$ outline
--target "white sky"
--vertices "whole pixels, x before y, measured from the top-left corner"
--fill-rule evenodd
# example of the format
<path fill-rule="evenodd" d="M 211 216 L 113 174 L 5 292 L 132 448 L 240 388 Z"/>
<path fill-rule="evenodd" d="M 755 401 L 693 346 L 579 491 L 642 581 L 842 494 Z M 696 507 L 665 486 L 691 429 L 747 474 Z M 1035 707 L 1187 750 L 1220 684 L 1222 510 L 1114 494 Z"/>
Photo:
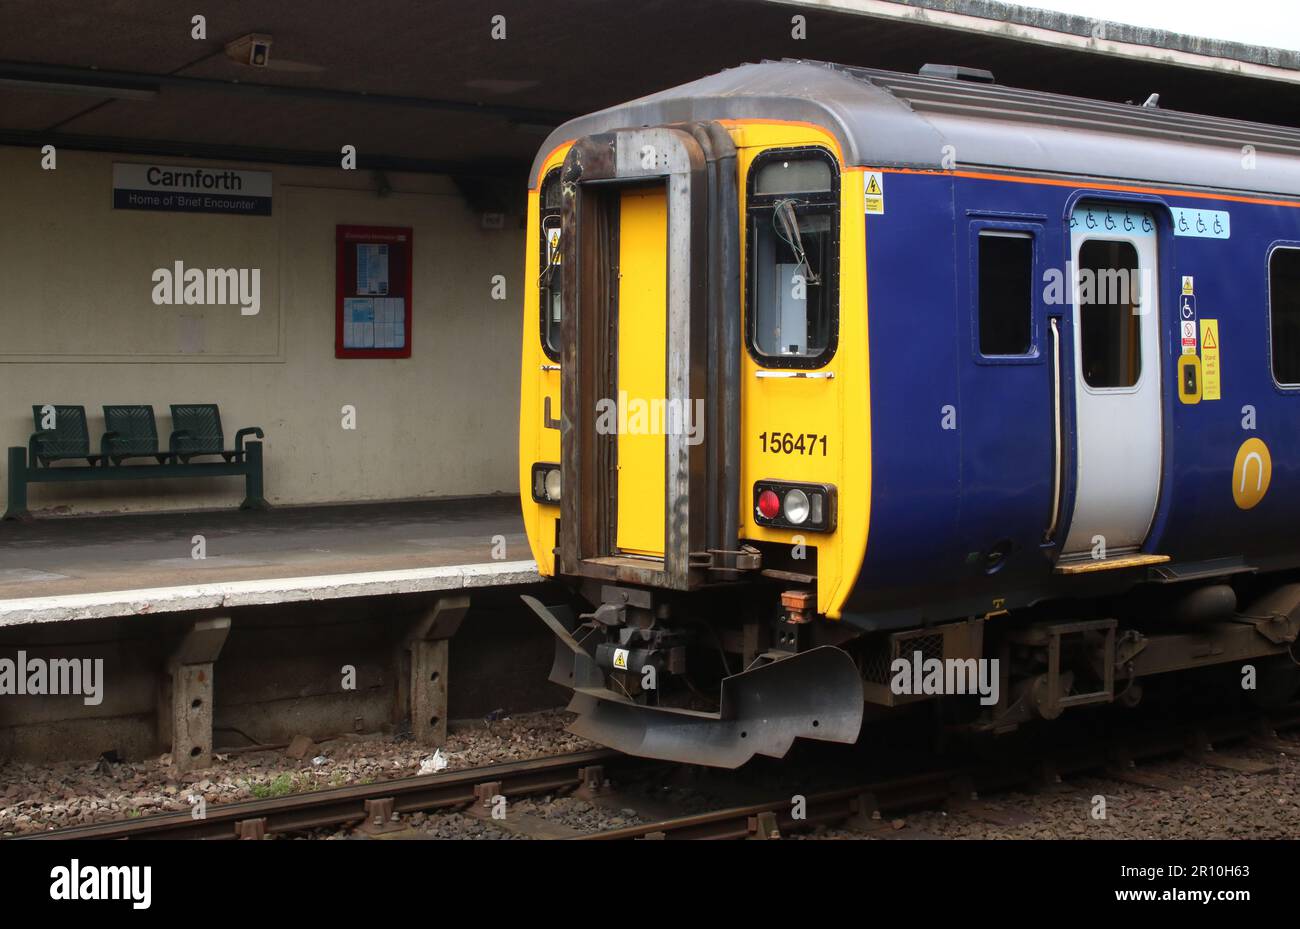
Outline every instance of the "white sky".
<path fill-rule="evenodd" d="M 1010 0 L 1018 5 L 1050 10 L 1116 22 L 1161 29 L 1184 34 L 1300 51 L 1300 0 Z"/>

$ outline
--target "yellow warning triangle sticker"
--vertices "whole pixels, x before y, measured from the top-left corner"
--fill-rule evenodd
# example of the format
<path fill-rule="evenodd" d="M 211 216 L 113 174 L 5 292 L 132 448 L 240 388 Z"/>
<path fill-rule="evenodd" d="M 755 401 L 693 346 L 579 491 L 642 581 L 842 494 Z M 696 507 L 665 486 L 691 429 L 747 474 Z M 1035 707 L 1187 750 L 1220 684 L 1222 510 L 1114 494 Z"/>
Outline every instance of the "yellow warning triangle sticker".
<path fill-rule="evenodd" d="M 875 175 L 870 175 L 868 185 L 866 191 L 867 194 L 876 195 L 880 194 L 881 190 L 878 183 Z"/>
<path fill-rule="evenodd" d="M 1217 348 L 1217 342 L 1214 337 L 1213 333 L 1213 329 L 1207 328 L 1204 336 L 1203 347 L 1208 349 Z"/>

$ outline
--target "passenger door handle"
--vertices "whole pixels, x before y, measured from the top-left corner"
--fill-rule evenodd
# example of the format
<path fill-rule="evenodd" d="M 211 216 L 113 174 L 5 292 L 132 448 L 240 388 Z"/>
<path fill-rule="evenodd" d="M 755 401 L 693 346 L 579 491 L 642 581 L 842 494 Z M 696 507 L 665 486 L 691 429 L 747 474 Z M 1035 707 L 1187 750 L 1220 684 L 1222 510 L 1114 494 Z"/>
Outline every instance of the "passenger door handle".
<path fill-rule="evenodd" d="M 1051 317 L 1049 321 L 1052 338 L 1053 431 L 1054 435 L 1052 508 L 1050 522 L 1045 534 L 1045 540 L 1050 541 L 1056 533 L 1059 521 L 1062 484 L 1063 449 L 1062 398 L 1061 343 L 1059 327 L 1059 317 Z"/>

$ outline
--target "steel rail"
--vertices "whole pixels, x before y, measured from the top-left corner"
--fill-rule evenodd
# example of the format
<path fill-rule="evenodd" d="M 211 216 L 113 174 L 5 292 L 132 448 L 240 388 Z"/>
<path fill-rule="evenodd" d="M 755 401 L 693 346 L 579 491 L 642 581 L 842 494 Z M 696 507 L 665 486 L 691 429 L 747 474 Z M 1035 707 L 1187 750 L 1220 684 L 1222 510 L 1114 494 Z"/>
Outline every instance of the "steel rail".
<path fill-rule="evenodd" d="M 814 794 L 805 798 L 804 816 L 797 820 L 793 817 L 790 798 L 785 798 L 631 826 L 575 837 L 575 841 L 650 838 L 696 839 L 736 839 L 754 836 L 762 827 L 757 817 L 771 813 L 778 829 L 801 829 L 860 816 L 866 821 L 880 808 L 899 809 L 936 803 L 952 795 L 954 779 L 959 772 L 944 770 L 888 781 L 873 782 Z"/>
<path fill-rule="evenodd" d="M 331 789 L 305 792 L 284 797 L 209 806 L 201 819 L 186 811 L 92 824 L 15 837 L 19 839 L 50 840 L 95 839 L 166 839 L 185 838 L 234 839 L 240 836 L 240 824 L 261 821 L 258 832 L 281 834 L 360 822 L 368 816 L 367 801 L 392 799 L 392 813 L 405 813 L 470 805 L 479 799 L 478 785 L 495 784 L 495 792 L 505 796 L 521 796 L 579 787 L 584 783 L 584 769 L 619 762 L 637 763 L 642 761 L 611 750 L 603 749 Z"/>

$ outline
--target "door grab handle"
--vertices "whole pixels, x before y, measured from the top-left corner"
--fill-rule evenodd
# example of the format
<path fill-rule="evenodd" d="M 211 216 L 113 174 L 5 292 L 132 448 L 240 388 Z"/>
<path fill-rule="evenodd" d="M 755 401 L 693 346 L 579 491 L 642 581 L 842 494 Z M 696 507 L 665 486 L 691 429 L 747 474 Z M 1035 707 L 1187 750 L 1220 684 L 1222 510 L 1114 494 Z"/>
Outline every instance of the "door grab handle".
<path fill-rule="evenodd" d="M 830 371 L 813 372 L 791 371 L 756 370 L 755 374 L 756 378 L 789 379 L 795 378 L 806 379 L 832 379 L 836 376 Z"/>
<path fill-rule="evenodd" d="M 1045 540 L 1051 540 L 1057 530 L 1059 519 L 1062 472 L 1063 446 L 1061 364 L 1061 353 L 1059 323 L 1058 318 L 1054 317 L 1049 320 L 1052 334 L 1053 380 L 1054 459 L 1051 520 L 1045 535 Z"/>

